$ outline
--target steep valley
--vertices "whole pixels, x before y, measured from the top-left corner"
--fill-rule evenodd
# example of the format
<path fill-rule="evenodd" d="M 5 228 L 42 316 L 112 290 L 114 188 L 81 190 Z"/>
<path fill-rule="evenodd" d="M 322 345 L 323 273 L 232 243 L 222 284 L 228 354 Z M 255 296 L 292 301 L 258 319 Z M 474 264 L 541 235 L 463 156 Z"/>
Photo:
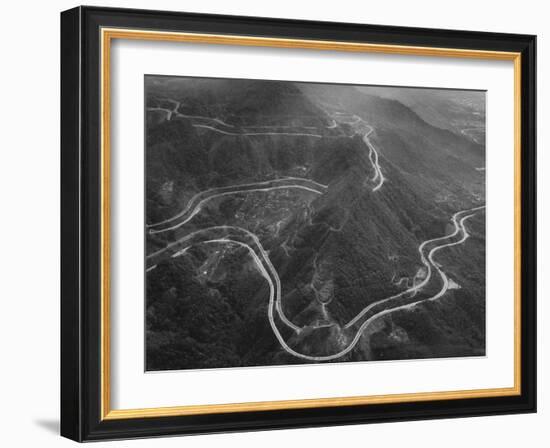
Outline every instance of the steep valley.
<path fill-rule="evenodd" d="M 146 310 L 146 370 L 213 368 L 321 362 L 359 361 L 485 355 L 485 170 L 485 143 L 426 122 L 414 110 L 395 99 L 374 95 L 353 86 L 243 80 L 216 80 L 149 76 L 146 80 Z M 421 260 L 430 250 L 444 244 L 450 245 L 434 252 L 433 262 Z M 423 242 L 439 238 L 421 252 Z M 446 287 L 440 298 L 430 300 Z"/>

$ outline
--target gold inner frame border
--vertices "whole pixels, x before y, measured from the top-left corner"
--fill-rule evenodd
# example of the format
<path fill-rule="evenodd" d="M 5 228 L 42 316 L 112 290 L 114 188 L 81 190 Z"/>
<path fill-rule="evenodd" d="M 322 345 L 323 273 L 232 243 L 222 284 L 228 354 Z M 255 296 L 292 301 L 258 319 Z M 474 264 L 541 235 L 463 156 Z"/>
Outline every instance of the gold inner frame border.
<path fill-rule="evenodd" d="M 451 48 L 428 47 L 316 40 L 271 38 L 247 36 L 154 31 L 134 29 L 102 28 L 100 32 L 101 94 L 101 149 L 101 245 L 101 334 L 100 345 L 101 367 L 100 377 L 101 389 L 100 420 L 126 419 L 244 412 L 376 404 L 416 402 L 441 400 L 512 396 L 521 394 L 521 53 Z M 111 409 L 110 326 L 110 157 L 111 150 L 110 139 L 110 84 L 111 42 L 115 39 L 120 39 L 266 47 L 373 53 L 513 61 L 514 65 L 514 387 L 501 388 L 359 396 L 219 404 L 126 409 Z"/>

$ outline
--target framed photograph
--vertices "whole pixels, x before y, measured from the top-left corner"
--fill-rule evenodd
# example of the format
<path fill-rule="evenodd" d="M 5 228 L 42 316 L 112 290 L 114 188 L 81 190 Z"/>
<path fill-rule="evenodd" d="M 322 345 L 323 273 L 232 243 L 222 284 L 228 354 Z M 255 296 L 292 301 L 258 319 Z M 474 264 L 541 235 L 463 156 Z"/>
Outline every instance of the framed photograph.
<path fill-rule="evenodd" d="M 79 441 L 531 412 L 536 411 L 535 36 L 86 7 L 80 7 L 61 13 L 62 329 L 61 435 Z"/>

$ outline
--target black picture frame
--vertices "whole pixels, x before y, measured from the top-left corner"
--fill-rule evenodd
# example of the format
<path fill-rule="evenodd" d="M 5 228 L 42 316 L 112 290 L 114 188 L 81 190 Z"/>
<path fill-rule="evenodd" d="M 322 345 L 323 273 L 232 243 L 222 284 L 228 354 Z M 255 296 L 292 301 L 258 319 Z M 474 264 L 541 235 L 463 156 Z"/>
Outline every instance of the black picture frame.
<path fill-rule="evenodd" d="M 536 60 L 536 36 L 526 35 L 321 22 L 92 7 L 78 7 L 61 13 L 61 392 L 61 435 L 79 441 L 289 428 L 536 412 Z M 521 235 L 520 239 L 521 293 L 521 353 L 520 357 L 521 393 L 513 396 L 453 399 L 397 403 L 338 406 L 177 416 L 102 419 L 101 332 L 101 141 L 100 29 L 104 27 L 326 41 L 355 42 L 436 48 L 514 52 L 521 53 Z"/>

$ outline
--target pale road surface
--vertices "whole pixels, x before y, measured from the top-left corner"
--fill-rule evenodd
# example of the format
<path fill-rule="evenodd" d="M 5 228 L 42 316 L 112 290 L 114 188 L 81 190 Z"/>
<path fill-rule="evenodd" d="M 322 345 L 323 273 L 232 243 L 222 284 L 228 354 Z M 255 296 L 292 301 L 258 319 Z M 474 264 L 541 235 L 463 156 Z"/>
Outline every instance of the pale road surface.
<path fill-rule="evenodd" d="M 297 333 L 300 333 L 301 328 L 290 322 L 284 313 L 281 303 L 281 284 L 279 276 L 267 253 L 256 235 L 249 231 L 243 228 L 232 226 L 217 226 L 198 230 L 189 234 L 170 244 L 165 248 L 155 252 L 147 257 L 150 266 L 157 265 L 168 256 L 178 256 L 184 253 L 191 246 L 202 243 L 206 240 L 227 241 L 237 242 L 256 254 L 255 260 L 259 260 L 259 267 L 262 273 L 266 277 L 275 296 L 274 302 L 280 318 L 286 325 Z M 242 242 L 243 239 L 248 242 Z"/>
<path fill-rule="evenodd" d="M 375 130 L 369 125 L 366 125 L 370 128 L 368 132 L 363 135 L 363 140 L 369 149 L 369 158 L 373 167 L 375 170 L 375 174 L 371 180 L 376 181 L 378 180 L 377 184 L 373 187 L 372 191 L 374 192 L 380 189 L 384 182 L 385 178 L 381 170 L 379 163 L 377 150 L 371 142 L 369 138 L 370 134 Z"/>
<path fill-rule="evenodd" d="M 268 319 L 271 327 L 278 341 L 285 351 L 297 357 L 303 357 L 303 355 L 295 351 L 290 347 L 287 344 L 276 325 L 274 318 L 274 312 L 273 310 L 276 294 L 273 283 L 270 278 L 269 274 L 262 264 L 260 259 L 251 247 L 238 241 L 229 239 L 219 239 L 217 240 L 209 240 L 204 243 L 230 243 L 239 245 L 248 249 L 255 262 L 263 276 L 267 279 L 270 289 L 270 296 L 268 306 Z M 294 326 L 295 331 L 299 333 L 300 328 Z M 279 308 L 276 309 L 281 317 Z"/>
<path fill-rule="evenodd" d="M 449 279 L 433 259 L 434 255 L 441 249 L 464 243 L 469 235 L 463 223 L 486 206 L 480 206 L 474 208 L 457 212 L 451 217 L 455 228 L 451 234 L 424 241 L 418 248 L 422 264 L 427 268 L 427 274 L 421 282 L 397 294 L 368 305 L 344 326 L 343 331 L 348 330 L 359 322 L 368 313 L 377 307 L 399 299 L 411 298 L 431 281 L 433 271 L 438 273 L 443 285 L 439 292 L 432 297 L 382 310 L 367 318 L 359 327 L 350 343 L 338 353 L 324 356 L 312 356 L 297 352 L 288 345 L 280 333 L 274 319 L 274 308 L 284 324 L 298 334 L 303 330 L 288 319 L 284 313 L 282 306 L 280 278 L 267 253 L 256 235 L 245 229 L 232 226 L 219 226 L 198 230 L 189 234 L 148 256 L 148 272 L 154 269 L 163 259 L 166 252 L 170 253 L 173 258 L 183 255 L 193 245 L 210 243 L 236 244 L 246 248 L 253 258 L 259 270 L 269 283 L 270 293 L 268 312 L 269 321 L 276 337 L 283 349 L 293 356 L 312 361 L 329 361 L 343 356 L 353 349 L 370 323 L 378 318 L 398 310 L 411 308 L 423 302 L 437 299 L 445 294 L 449 287 Z M 150 233 L 160 233 L 180 227 L 192 219 L 206 202 L 217 197 L 245 192 L 269 191 L 278 189 L 295 188 L 306 190 L 321 195 L 327 191 L 328 186 L 307 179 L 289 177 L 270 181 L 215 188 L 198 193 L 189 200 L 183 211 L 168 219 L 148 226 Z M 374 129 L 360 117 L 354 114 L 336 113 L 340 119 L 350 115 L 353 121 L 346 123 L 354 127 L 365 126 L 369 129 L 363 134 L 363 141 L 369 150 L 368 156 L 375 173 L 369 181 L 376 182 L 371 191 L 378 192 L 385 180 L 379 162 L 378 151 L 369 139 Z M 275 132 L 247 132 L 241 133 L 222 130 L 213 126 L 201 124 L 193 124 L 193 126 L 208 129 L 222 134 L 243 136 L 264 135 L 304 136 L 323 138 L 322 134 Z M 178 110 L 180 103 L 173 100 L 168 100 L 174 104 L 174 109 L 150 108 L 150 110 L 164 110 L 170 120 L 175 113 L 177 117 L 208 120 L 227 127 L 236 128 L 216 118 L 180 114 Z M 220 231 L 225 234 L 213 238 L 207 234 Z M 434 243 L 441 243 L 434 247 L 425 255 L 426 247 Z M 333 118 L 333 123 L 326 128 L 330 129 L 339 125 Z M 452 241 L 461 231 L 463 236 L 456 241 Z M 252 240 L 252 245 L 239 239 Z M 274 126 L 265 126 L 262 128 L 282 128 Z"/>
<path fill-rule="evenodd" d="M 376 306 L 401 297 L 406 294 L 415 294 L 422 288 L 427 285 L 431 278 L 432 274 L 432 266 L 436 267 L 431 261 L 431 257 L 442 247 L 447 247 L 447 245 L 436 246 L 429 252 L 427 258 L 424 253 L 426 246 L 432 243 L 450 239 L 456 236 L 461 229 L 465 232 L 464 226 L 461 226 L 457 220 L 461 215 L 483 209 L 485 206 L 478 207 L 458 212 L 453 215 L 452 219 L 455 229 L 451 234 L 445 236 L 427 240 L 420 244 L 418 249 L 422 263 L 427 269 L 427 274 L 423 281 L 416 285 L 408 289 L 390 297 L 381 300 L 371 304 L 366 307 L 354 318 L 347 323 L 344 328 L 349 328 L 355 324 L 369 311 Z"/>
<path fill-rule="evenodd" d="M 445 294 L 449 287 L 448 279 L 433 260 L 433 255 L 435 251 L 445 247 L 449 247 L 463 243 L 467 239 L 469 235 L 465 228 L 464 222 L 475 214 L 465 215 L 460 221 L 459 225 L 463 231 L 463 235 L 461 239 L 453 243 L 451 243 L 434 248 L 430 254 L 430 261 L 441 276 L 444 282 L 442 289 L 435 295 L 429 298 L 398 306 L 393 308 L 389 308 L 379 312 L 370 317 L 362 324 L 350 346 L 346 348 L 345 352 L 349 352 L 349 347 L 355 346 L 359 340 L 362 334 L 369 325 L 377 319 L 394 312 L 402 310 L 410 309 L 422 303 L 435 300 L 441 297 Z M 341 356 L 345 353 L 341 352 Z"/>
<path fill-rule="evenodd" d="M 363 141 L 369 150 L 368 157 L 373 169 L 375 173 L 372 179 L 366 179 L 364 185 L 366 186 L 369 180 L 376 183 L 372 189 L 373 192 L 378 191 L 382 186 L 385 180 L 386 180 L 382 172 L 379 162 L 379 155 L 377 150 L 370 140 L 369 136 L 373 133 L 374 128 L 359 116 L 355 114 L 349 114 L 337 112 L 332 115 L 337 117 L 340 120 L 354 128 L 357 132 L 362 133 L 361 127 L 365 125 L 368 129 L 363 135 Z M 352 121 L 344 121 L 343 121 L 350 117 Z M 333 117 L 334 124 L 336 122 Z"/>
<path fill-rule="evenodd" d="M 321 138 L 325 136 L 319 134 L 306 133 L 274 132 L 240 132 L 242 133 L 225 131 L 212 126 L 199 124 L 193 124 L 194 127 L 208 129 L 225 135 L 238 136 L 272 136 L 276 135 L 293 136 L 303 136 Z"/>
<path fill-rule="evenodd" d="M 170 99 L 165 99 L 168 101 L 174 104 L 174 108 L 172 109 L 163 108 L 159 107 L 148 107 L 147 110 L 152 111 L 161 111 L 165 112 L 167 116 L 167 120 L 171 120 L 173 115 L 178 115 L 177 111 L 181 103 Z"/>
<path fill-rule="evenodd" d="M 472 217 L 475 213 L 466 215 L 457 222 L 457 216 L 461 214 L 479 210 L 486 206 L 476 207 L 476 208 L 458 212 L 453 217 L 453 222 L 455 225 L 455 230 L 452 234 L 427 241 L 431 242 L 445 240 L 454 237 L 462 230 L 463 236 L 458 241 L 441 245 L 436 247 L 431 250 L 428 256 L 429 263 L 436 269 L 441 276 L 444 284 L 440 291 L 436 294 L 426 299 L 421 300 L 391 308 L 388 308 L 377 313 L 366 319 L 356 332 L 354 337 L 347 347 L 341 351 L 332 355 L 322 356 L 317 357 L 304 355 L 300 357 L 314 361 L 330 361 L 341 357 L 350 352 L 359 341 L 366 328 L 374 321 L 383 316 L 396 311 L 405 309 L 409 309 L 424 302 L 436 300 L 445 294 L 449 286 L 448 280 L 446 276 L 437 265 L 433 259 L 434 254 L 440 249 L 456 245 L 461 244 L 470 236 L 465 228 L 464 223 L 468 218 Z M 419 288 L 418 286 L 395 296 L 381 300 L 369 306 L 371 309 L 375 306 L 396 298 L 403 295 L 411 290 Z M 426 259 L 421 255 L 423 263 Z M 424 282 L 420 285 L 425 286 L 427 282 Z M 365 309 L 360 314 L 365 315 Z M 353 321 L 357 320 L 357 317 L 351 320 Z M 348 328 L 349 324 L 343 328 Z"/>
<path fill-rule="evenodd" d="M 157 223 L 148 225 L 150 235 L 178 228 L 190 221 L 201 209 L 207 202 L 215 198 L 225 196 L 246 192 L 264 192 L 283 189 L 302 189 L 320 195 L 324 194 L 329 186 L 307 179 L 295 178 L 282 178 L 276 180 L 214 188 L 200 192 L 193 196 L 188 202 L 183 211 L 172 217 Z M 165 224 L 169 224 L 177 220 L 178 222 L 167 227 L 161 227 Z"/>
<path fill-rule="evenodd" d="M 461 129 L 461 133 L 472 140 L 476 143 L 480 143 L 478 140 L 470 131 L 478 131 L 483 128 L 479 127 L 473 127 L 471 128 L 467 128 Z"/>
<path fill-rule="evenodd" d="M 174 104 L 174 108 L 170 109 L 159 107 L 148 107 L 147 110 L 152 111 L 161 111 L 166 113 L 167 120 L 172 120 L 173 117 L 180 118 L 204 120 L 213 122 L 226 127 L 235 129 L 236 127 L 217 118 L 197 115 L 189 115 L 178 112 L 181 103 L 171 99 L 164 99 Z M 209 125 L 193 123 L 193 127 L 203 128 L 227 135 L 242 136 L 280 135 L 293 136 L 306 136 L 320 138 L 324 137 L 323 135 L 310 133 L 288 132 L 235 132 L 223 130 Z M 244 126 L 243 129 L 250 128 L 267 128 L 278 129 L 295 127 L 293 126 L 282 125 L 278 126 Z M 336 123 L 334 121 L 332 124 L 326 127 L 326 129 L 332 129 L 336 127 Z M 316 127 L 310 127 L 304 126 L 303 129 L 319 129 Z"/>
<path fill-rule="evenodd" d="M 148 110 L 159 110 L 164 111 L 167 115 L 167 119 L 170 120 L 174 117 L 179 118 L 206 120 L 232 129 L 230 130 L 224 130 L 211 125 L 193 123 L 193 127 L 206 129 L 226 135 L 235 136 L 273 136 L 277 135 L 284 136 L 301 136 L 317 138 L 329 137 L 322 134 L 299 132 L 251 132 L 253 131 L 237 132 L 233 131 L 236 127 L 217 118 L 195 115 L 188 115 L 178 112 L 181 103 L 171 99 L 165 99 L 174 104 L 174 108 L 170 109 L 155 107 L 148 108 Z M 369 139 L 370 134 L 374 131 L 373 127 L 367 124 L 362 118 L 355 114 L 350 114 L 335 112 L 339 119 L 351 117 L 353 121 L 345 122 L 355 128 L 358 125 L 363 125 L 369 128 L 367 132 L 363 135 L 363 140 L 369 151 L 369 159 L 375 173 L 371 181 L 377 182 L 372 191 L 378 191 L 382 186 L 385 180 L 379 164 L 379 156 L 376 148 Z M 250 128 L 268 128 L 275 129 L 288 128 L 292 126 L 273 126 L 244 126 L 243 129 Z M 332 123 L 326 127 L 326 129 L 333 129 L 339 125 L 332 116 Z M 319 129 L 314 127 L 302 127 L 310 129 Z"/>
<path fill-rule="evenodd" d="M 421 283 L 398 294 L 378 301 L 366 307 L 354 318 L 344 326 L 344 330 L 350 328 L 375 307 L 417 292 L 421 288 L 427 285 L 431 278 L 434 269 L 438 274 L 444 284 L 437 294 L 421 300 L 385 309 L 374 314 L 364 321 L 358 329 L 350 343 L 341 351 L 332 355 L 320 356 L 313 356 L 297 352 L 288 345 L 281 335 L 273 318 L 273 306 L 281 320 L 290 328 L 298 334 L 303 330 L 288 319 L 284 313 L 282 306 L 281 293 L 281 285 L 279 276 L 257 236 L 245 229 L 231 226 L 219 226 L 196 231 L 184 237 L 147 257 L 153 267 L 162 261 L 161 257 L 166 251 L 173 252 L 172 256 L 182 255 L 190 246 L 207 242 L 230 243 L 235 243 L 247 248 L 253 257 L 261 273 L 268 281 L 270 288 L 270 298 L 268 308 L 268 315 L 270 324 L 282 348 L 293 356 L 312 361 L 330 361 L 341 357 L 350 352 L 359 341 L 366 328 L 375 320 L 394 311 L 409 309 L 423 302 L 436 300 L 445 294 L 449 287 L 449 281 L 445 274 L 434 260 L 434 255 L 441 249 L 454 246 L 463 243 L 469 237 L 464 222 L 486 206 L 480 206 L 471 209 L 460 211 L 454 214 L 452 219 L 455 229 L 451 234 L 425 241 L 419 247 L 421 260 L 428 270 L 426 277 Z M 436 242 L 440 242 L 425 255 L 424 250 L 427 245 Z M 244 235 L 252 240 L 252 246 L 240 240 Z M 223 236 L 212 238 L 211 234 L 222 230 Z M 462 235 L 460 239 L 452 241 L 461 231 Z"/>
<path fill-rule="evenodd" d="M 428 261 L 437 271 L 440 274 L 443 281 L 443 286 L 438 293 L 426 299 L 421 300 L 391 308 L 385 309 L 373 315 L 363 322 L 355 334 L 355 336 L 346 348 L 336 354 L 319 357 L 309 357 L 305 358 L 315 361 L 327 361 L 339 358 L 350 352 L 359 341 L 366 328 L 376 320 L 383 316 L 400 310 L 412 308 L 424 302 L 436 300 L 444 295 L 448 289 L 449 283 L 447 278 L 433 259 L 434 254 L 440 249 L 457 245 L 463 243 L 469 236 L 464 224 L 466 220 L 475 215 L 475 212 L 462 217 L 457 223 L 457 218 L 460 214 L 474 212 L 486 206 L 482 206 L 456 213 L 453 217 L 453 222 L 455 226 L 455 230 L 452 234 L 442 237 L 429 240 L 420 246 L 425 246 L 428 242 L 432 242 L 446 240 L 451 238 L 462 232 L 464 236 L 457 241 L 437 246 L 430 251 L 428 257 Z M 421 284 L 396 296 L 376 302 L 367 308 L 371 309 L 375 306 L 404 295 L 406 293 L 418 288 L 420 285 L 425 286 L 428 282 L 422 282 Z M 422 262 L 426 261 L 421 251 Z M 360 314 L 365 315 L 365 309 Z M 345 327 L 349 327 L 349 322 Z M 355 317 L 352 321 L 356 321 Z"/>

